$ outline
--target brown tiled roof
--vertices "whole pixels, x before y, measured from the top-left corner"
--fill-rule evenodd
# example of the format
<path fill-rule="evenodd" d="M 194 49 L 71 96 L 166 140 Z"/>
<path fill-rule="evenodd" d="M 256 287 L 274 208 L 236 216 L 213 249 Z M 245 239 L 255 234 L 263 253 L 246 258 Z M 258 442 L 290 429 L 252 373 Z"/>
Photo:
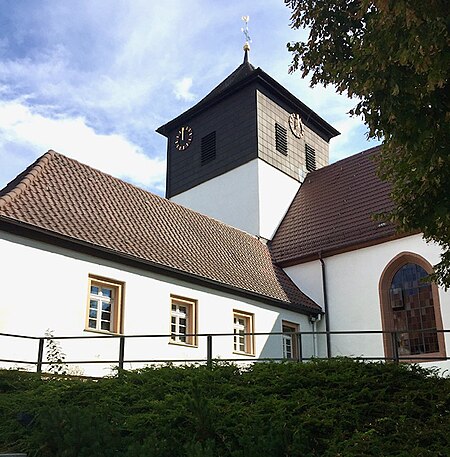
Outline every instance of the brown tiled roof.
<path fill-rule="evenodd" d="M 395 236 L 395 227 L 391 224 L 374 220 L 372 215 L 392 210 L 392 202 L 389 197 L 390 185 L 380 180 L 376 174 L 376 165 L 373 158 L 379 151 L 379 146 L 347 158 L 308 174 L 269 246 L 274 260 L 282 265 L 288 265 L 318 257 L 319 253 L 325 256 L 373 243 L 383 239 Z"/>
<path fill-rule="evenodd" d="M 318 312 L 320 308 L 296 287 L 282 269 L 273 263 L 267 246 L 255 237 L 225 224 L 164 199 L 50 150 L 9 184 L 0 194 L 0 221 L 26 224 L 35 229 L 44 230 L 80 242 L 91 244 L 98 248 L 104 248 L 147 264 L 175 270 L 189 276 L 207 280 L 211 283 L 243 291 L 289 308 L 305 312 Z"/>

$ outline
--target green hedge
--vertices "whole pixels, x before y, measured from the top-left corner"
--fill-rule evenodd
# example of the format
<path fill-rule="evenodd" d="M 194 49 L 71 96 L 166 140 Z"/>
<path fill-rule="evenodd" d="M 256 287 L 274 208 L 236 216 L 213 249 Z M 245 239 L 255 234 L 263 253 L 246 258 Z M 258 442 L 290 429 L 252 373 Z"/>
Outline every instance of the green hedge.
<path fill-rule="evenodd" d="M 228 456 L 232 457 L 339 456 L 450 456 L 450 380 L 420 368 L 335 359 L 302 364 L 288 363 L 258 363 L 243 371 L 232 365 L 219 365 L 210 370 L 205 367 L 177 367 L 149 368 L 134 372 L 119 372 L 116 377 L 97 380 L 63 379 L 42 379 L 37 375 L 14 371 L 0 371 L 0 451 L 26 452 L 29 456 L 50 457 L 85 457 L 116 456 L 127 457 Z"/>

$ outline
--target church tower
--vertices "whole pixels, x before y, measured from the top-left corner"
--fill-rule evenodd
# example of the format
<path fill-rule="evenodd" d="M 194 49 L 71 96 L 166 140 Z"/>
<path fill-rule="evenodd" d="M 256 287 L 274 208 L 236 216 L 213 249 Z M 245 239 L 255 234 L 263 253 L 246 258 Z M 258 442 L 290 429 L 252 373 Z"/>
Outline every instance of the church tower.
<path fill-rule="evenodd" d="M 329 140 L 340 133 L 261 69 L 253 67 L 248 58 L 249 48 L 245 48 L 244 62 L 220 84 L 194 106 L 156 130 L 168 138 L 166 197 L 173 201 L 265 239 L 271 239 L 289 206 L 307 172 L 329 164 Z"/>

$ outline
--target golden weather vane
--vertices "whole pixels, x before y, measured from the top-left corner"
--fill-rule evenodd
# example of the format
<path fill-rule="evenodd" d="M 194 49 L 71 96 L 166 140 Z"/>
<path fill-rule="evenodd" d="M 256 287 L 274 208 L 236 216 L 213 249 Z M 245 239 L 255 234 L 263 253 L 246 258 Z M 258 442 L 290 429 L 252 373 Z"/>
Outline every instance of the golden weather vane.
<path fill-rule="evenodd" d="M 242 20 L 244 21 L 245 26 L 241 28 L 241 30 L 243 33 L 246 39 L 246 41 L 244 45 L 244 51 L 249 51 L 250 49 L 250 44 L 251 40 L 248 29 L 248 24 L 250 17 L 248 16 L 242 16 Z"/>

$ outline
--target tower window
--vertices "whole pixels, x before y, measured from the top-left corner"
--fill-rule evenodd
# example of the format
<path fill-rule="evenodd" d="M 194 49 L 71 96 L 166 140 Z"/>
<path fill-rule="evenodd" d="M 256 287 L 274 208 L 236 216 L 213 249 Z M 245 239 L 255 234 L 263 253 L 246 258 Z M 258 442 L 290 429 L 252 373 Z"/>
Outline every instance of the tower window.
<path fill-rule="evenodd" d="M 305 143 L 306 168 L 308 171 L 312 171 L 316 170 L 316 168 L 315 149 L 309 145 Z"/>
<path fill-rule="evenodd" d="M 281 153 L 285 155 L 287 155 L 287 129 L 286 129 L 277 123 L 275 123 L 275 136 L 276 150 Z"/>
<path fill-rule="evenodd" d="M 201 164 L 203 165 L 208 163 L 212 161 L 216 158 L 216 132 L 215 130 L 201 139 Z"/>

